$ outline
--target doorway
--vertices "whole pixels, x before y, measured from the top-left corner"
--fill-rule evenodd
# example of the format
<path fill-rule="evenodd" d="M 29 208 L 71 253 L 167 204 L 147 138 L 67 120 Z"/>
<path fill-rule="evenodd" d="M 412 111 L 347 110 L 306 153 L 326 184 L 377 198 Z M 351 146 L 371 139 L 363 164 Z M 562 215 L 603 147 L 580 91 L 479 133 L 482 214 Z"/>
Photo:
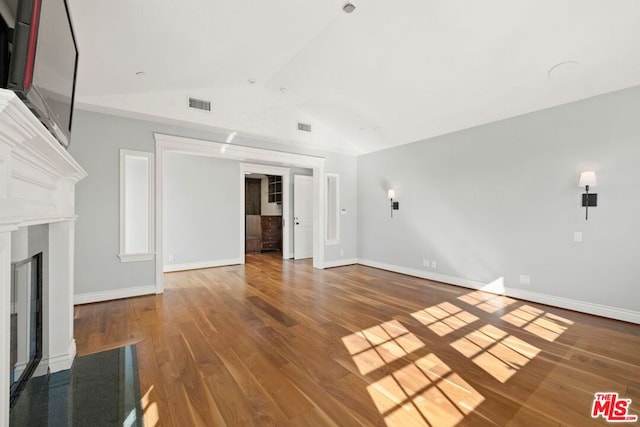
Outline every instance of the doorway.
<path fill-rule="evenodd" d="M 279 175 L 268 175 L 252 173 L 246 173 L 245 178 L 245 213 L 244 217 L 245 229 L 245 254 L 259 254 L 267 252 L 283 253 L 283 208 L 282 204 L 283 186 L 283 177 Z"/>
<path fill-rule="evenodd" d="M 313 209 L 315 221 L 313 227 L 313 267 L 319 269 L 325 268 L 324 257 L 325 252 L 324 241 L 324 181 L 325 159 L 321 157 L 217 142 L 209 140 L 154 133 L 156 144 L 155 162 L 156 182 L 155 213 L 155 261 L 156 293 L 162 293 L 164 289 L 163 282 L 163 201 L 164 175 L 163 170 L 165 156 L 172 152 L 236 160 L 240 162 L 239 180 L 237 184 L 240 192 L 240 203 L 238 215 L 244 216 L 244 178 L 245 172 L 263 173 L 283 176 L 283 212 L 285 216 L 283 223 L 283 258 L 292 258 L 293 248 L 291 225 L 288 194 L 290 173 L 288 167 L 267 166 L 263 164 L 253 164 L 241 162 L 262 162 L 297 168 L 306 168 L 313 171 Z M 239 223 L 238 253 L 240 264 L 245 263 L 244 220 Z M 263 171 L 259 168 L 272 168 L 281 172 Z"/>
<path fill-rule="evenodd" d="M 242 244 L 242 263 L 246 262 L 246 253 L 255 254 L 265 252 L 280 252 L 283 259 L 291 258 L 291 247 L 290 196 L 289 186 L 291 169 L 267 165 L 241 163 L 241 210 L 243 229 L 241 234 Z"/>

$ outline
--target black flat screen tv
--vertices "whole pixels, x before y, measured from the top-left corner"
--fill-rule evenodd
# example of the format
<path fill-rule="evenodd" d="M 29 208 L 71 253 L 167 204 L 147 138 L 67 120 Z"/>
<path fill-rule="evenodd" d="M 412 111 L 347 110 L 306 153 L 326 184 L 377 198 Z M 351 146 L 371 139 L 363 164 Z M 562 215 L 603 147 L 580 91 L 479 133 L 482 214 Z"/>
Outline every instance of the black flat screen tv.
<path fill-rule="evenodd" d="M 8 50 L 10 54 L 6 87 L 16 93 L 59 141 L 66 148 L 70 142 L 78 58 L 78 51 L 68 7 L 66 0 L 18 0 L 15 15 L 14 28 L 8 31 L 10 44 Z"/>

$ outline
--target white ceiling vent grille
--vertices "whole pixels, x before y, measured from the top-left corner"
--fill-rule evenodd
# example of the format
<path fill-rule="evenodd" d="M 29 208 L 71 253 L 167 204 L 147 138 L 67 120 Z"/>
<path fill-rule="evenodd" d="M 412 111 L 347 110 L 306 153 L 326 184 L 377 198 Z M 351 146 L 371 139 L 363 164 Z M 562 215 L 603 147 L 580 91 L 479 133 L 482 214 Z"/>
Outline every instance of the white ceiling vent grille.
<path fill-rule="evenodd" d="M 189 97 L 188 102 L 188 104 L 189 108 L 196 109 L 204 111 L 211 111 L 211 102 L 209 101 Z"/>
<path fill-rule="evenodd" d="M 299 131 L 310 132 L 311 132 L 311 124 L 302 123 L 298 122 L 297 127 Z"/>

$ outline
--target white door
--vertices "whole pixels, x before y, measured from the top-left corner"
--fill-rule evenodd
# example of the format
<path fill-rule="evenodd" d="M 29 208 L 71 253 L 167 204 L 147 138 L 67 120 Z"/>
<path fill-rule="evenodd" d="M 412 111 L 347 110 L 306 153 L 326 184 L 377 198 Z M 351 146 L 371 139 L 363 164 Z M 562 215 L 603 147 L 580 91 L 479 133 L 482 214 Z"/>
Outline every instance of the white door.
<path fill-rule="evenodd" d="M 294 259 L 312 258 L 313 254 L 313 177 L 309 176 L 294 175 Z"/>

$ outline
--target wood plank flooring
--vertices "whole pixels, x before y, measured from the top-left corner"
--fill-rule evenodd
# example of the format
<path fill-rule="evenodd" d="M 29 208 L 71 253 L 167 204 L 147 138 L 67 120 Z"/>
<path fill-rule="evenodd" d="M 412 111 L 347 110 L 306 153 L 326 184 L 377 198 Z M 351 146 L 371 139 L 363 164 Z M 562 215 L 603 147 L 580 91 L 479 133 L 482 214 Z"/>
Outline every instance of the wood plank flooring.
<path fill-rule="evenodd" d="M 464 425 L 571 426 L 608 425 L 604 419 L 590 417 L 595 392 L 617 392 L 621 398 L 632 399 L 630 415 L 640 415 L 640 326 L 433 282 L 357 265 L 320 271 L 313 269 L 309 261 L 282 261 L 277 254 L 248 254 L 246 265 L 165 274 L 165 294 L 77 306 L 75 310 L 75 333 L 79 355 L 137 343 L 143 409 L 146 426 L 333 426 L 445 426 Z"/>

